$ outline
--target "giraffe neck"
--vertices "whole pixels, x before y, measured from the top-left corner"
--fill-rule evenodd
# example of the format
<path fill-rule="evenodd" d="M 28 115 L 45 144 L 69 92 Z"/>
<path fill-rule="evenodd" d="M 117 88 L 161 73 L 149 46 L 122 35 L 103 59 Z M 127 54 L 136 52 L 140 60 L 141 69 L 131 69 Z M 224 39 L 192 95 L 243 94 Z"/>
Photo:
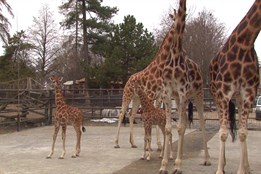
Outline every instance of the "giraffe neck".
<path fill-rule="evenodd" d="M 142 108 L 145 112 L 149 110 L 150 108 L 154 107 L 153 102 L 154 101 L 150 100 L 142 89 L 139 89 L 137 92 L 137 93 L 139 96 Z"/>
<path fill-rule="evenodd" d="M 56 85 L 55 88 L 55 101 L 56 107 L 57 107 L 61 106 L 65 104 L 65 102 L 62 92 L 61 86 L 60 85 Z"/>
<path fill-rule="evenodd" d="M 155 67 L 156 66 L 158 67 L 157 70 L 160 70 L 162 64 L 162 67 L 167 58 L 169 54 L 174 37 L 175 23 L 176 22 L 174 22 L 168 32 L 165 36 L 158 51 L 155 55 L 153 59 L 149 65 L 145 68 L 145 71 Z"/>
<path fill-rule="evenodd" d="M 240 47 L 245 48 L 252 48 L 254 45 L 254 43 L 260 31 L 261 27 L 261 0 L 256 0 L 251 7 L 248 12 L 234 30 L 230 36 L 230 44 L 234 44 L 237 43 Z M 231 39 L 234 38 L 237 37 L 237 39 Z"/>
<path fill-rule="evenodd" d="M 151 62 L 143 71 L 145 75 L 152 74 L 156 76 L 157 77 L 161 75 L 165 62 L 167 59 L 170 52 L 171 46 L 173 42 L 174 36 L 174 32 L 175 24 L 173 24 L 168 32 L 165 36 L 160 47 L 158 51 L 154 57 L 154 58 Z"/>
<path fill-rule="evenodd" d="M 174 29 L 175 35 L 172 48 L 173 46 L 174 53 L 181 52 L 182 52 L 182 44 L 183 36 L 185 28 L 186 11 L 186 0 L 180 0 L 179 8 L 178 11 L 176 19 L 176 24 Z"/>

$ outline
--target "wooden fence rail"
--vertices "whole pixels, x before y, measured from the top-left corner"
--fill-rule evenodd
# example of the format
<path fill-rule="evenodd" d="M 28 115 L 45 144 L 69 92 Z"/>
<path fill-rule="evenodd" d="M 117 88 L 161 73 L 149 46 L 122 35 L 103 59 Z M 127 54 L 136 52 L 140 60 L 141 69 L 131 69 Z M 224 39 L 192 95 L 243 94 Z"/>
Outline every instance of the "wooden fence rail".
<path fill-rule="evenodd" d="M 16 90 L 0 89 L 0 124 L 17 124 L 17 130 L 20 130 L 20 124 L 25 122 L 26 123 L 39 123 L 47 125 L 52 123 L 52 118 L 55 111 L 54 92 L 53 90 L 22 90 L 20 91 Z M 65 98 L 67 104 L 78 107 L 83 110 L 86 119 L 96 118 L 111 117 L 116 117 L 121 107 L 123 89 L 89 89 L 87 90 L 65 90 L 63 91 Z M 205 91 L 204 106 L 206 118 L 207 121 L 216 121 L 218 125 L 218 118 L 217 114 L 213 114 L 216 109 L 212 98 L 209 93 L 208 89 L 204 89 Z M 261 122 L 255 120 L 254 113 L 252 113 L 249 120 L 250 125 L 256 128 L 261 128 Z M 195 118 L 197 121 L 197 114 L 195 114 Z"/>

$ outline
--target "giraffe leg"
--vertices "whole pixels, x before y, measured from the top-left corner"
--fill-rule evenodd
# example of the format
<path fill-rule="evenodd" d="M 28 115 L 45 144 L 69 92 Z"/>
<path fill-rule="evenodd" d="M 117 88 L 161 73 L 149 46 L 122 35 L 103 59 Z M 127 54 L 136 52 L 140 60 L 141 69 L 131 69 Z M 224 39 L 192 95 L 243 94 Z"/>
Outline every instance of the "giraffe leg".
<path fill-rule="evenodd" d="M 135 116 L 137 112 L 138 108 L 140 104 L 140 101 L 138 97 L 134 97 L 133 99 L 132 108 L 131 112 L 129 116 L 130 128 L 130 143 L 132 148 L 137 148 L 137 147 L 134 142 L 133 132 L 134 132 L 133 128 L 133 124 Z"/>
<path fill-rule="evenodd" d="M 127 107 L 129 103 L 128 101 L 125 105 L 125 103 L 122 104 L 122 108 L 118 115 L 118 126 L 116 136 L 115 144 L 114 148 L 120 148 L 119 143 L 119 135 L 122 122 L 124 114 L 126 113 Z M 124 102 L 124 97 L 123 100 Z"/>
<path fill-rule="evenodd" d="M 56 121 L 54 127 L 53 139 L 51 151 L 47 157 L 45 158 L 50 159 L 51 158 L 54 152 L 54 148 L 57 136 L 58 132 L 59 132 L 60 124 L 58 121 Z"/>
<path fill-rule="evenodd" d="M 158 146 L 157 151 L 161 151 L 161 153 L 164 146 L 162 148 L 160 137 L 160 128 L 157 124 L 156 127 L 156 131 L 157 145 Z M 159 98 L 157 100 L 156 98 L 155 107 L 160 108 L 161 106 L 162 100 L 163 99 Z"/>
<path fill-rule="evenodd" d="M 205 125 L 205 121 L 203 113 L 204 108 L 203 107 L 203 97 L 201 93 L 200 96 L 195 98 L 195 102 L 196 106 L 199 116 L 199 121 L 202 134 L 203 140 L 204 156 L 204 160 L 203 165 L 205 166 L 209 166 L 211 165 L 210 158 L 209 160 L 210 156 L 208 151 L 206 135 Z"/>
<path fill-rule="evenodd" d="M 160 130 L 158 125 L 156 125 L 156 133 L 157 143 L 158 149 L 156 150 L 161 151 L 162 151 L 162 147 L 160 137 Z"/>
<path fill-rule="evenodd" d="M 74 154 L 70 157 L 74 158 L 78 157 L 80 152 L 80 147 L 81 137 L 81 133 L 82 135 L 81 129 L 79 125 L 78 126 L 74 125 L 74 126 L 76 133 L 76 141 L 77 139 L 76 144 L 76 148 Z"/>
<path fill-rule="evenodd" d="M 228 104 L 229 100 L 228 100 L 225 102 L 224 103 L 225 99 L 223 102 L 217 103 L 218 107 L 217 106 L 217 110 L 220 120 L 220 127 L 219 131 L 220 145 L 219 153 L 218 168 L 216 174 L 225 174 L 225 173 L 224 169 L 226 164 L 225 149 L 225 143 L 227 139 L 228 135 L 228 130 L 227 126 L 228 120 Z"/>
<path fill-rule="evenodd" d="M 171 91 L 167 92 L 166 93 L 166 94 L 170 94 L 165 96 L 164 100 L 166 108 L 166 117 L 165 134 L 165 140 L 164 151 L 164 155 L 162 160 L 161 165 L 159 172 L 161 174 L 167 174 L 168 156 L 170 140 L 171 133 L 172 129 L 171 120 L 171 110 L 170 112 L 171 106 L 171 99 L 170 97 Z"/>
<path fill-rule="evenodd" d="M 147 155 L 146 156 L 147 144 L 147 136 L 145 133 L 144 140 L 144 151 L 141 157 L 142 161 L 143 160 L 145 159 Z"/>
<path fill-rule="evenodd" d="M 240 99 L 239 114 L 239 127 L 240 125 L 239 131 L 240 149 L 240 163 L 239 168 L 237 172 L 237 174 L 250 174 L 250 168 L 248 158 L 247 146 L 247 142 L 246 142 L 248 134 L 247 125 L 247 121 L 251 106 L 252 101 L 249 101 L 249 98 L 248 100 L 244 100 L 242 103 Z M 242 107 L 244 107 L 244 110 L 242 110 Z"/>
<path fill-rule="evenodd" d="M 148 146 L 147 151 L 148 149 L 148 154 L 146 160 L 149 161 L 150 161 L 151 155 L 151 133 L 152 129 L 151 125 L 149 125 L 148 130 L 148 135 L 147 140 L 148 138 L 147 143 L 148 141 Z"/>
<path fill-rule="evenodd" d="M 161 132 L 162 130 L 163 138 L 164 138 L 163 141 L 164 139 L 163 143 L 163 147 L 165 147 L 165 140 L 166 142 L 165 135 L 165 130 L 164 126 L 160 126 Z M 160 154 L 159 158 L 163 158 L 164 150 L 165 149 L 162 149 Z"/>
<path fill-rule="evenodd" d="M 169 149 L 170 148 L 169 152 L 170 150 L 169 159 L 172 160 L 173 160 L 173 155 L 172 140 L 172 133 L 171 132 L 169 139 L 170 137 L 169 147 L 170 145 Z M 164 138 L 163 145 L 164 148 L 165 146 L 166 141 L 165 136 L 165 129 L 163 125 L 161 128 Z M 165 149 L 162 149 L 159 157 L 162 158 L 163 158 L 164 150 Z"/>
<path fill-rule="evenodd" d="M 142 156 L 141 159 L 144 160 L 147 156 L 148 141 L 148 131 L 147 124 L 148 123 L 144 122 L 144 151 Z"/>
<path fill-rule="evenodd" d="M 81 138 L 82 134 L 81 130 L 79 130 L 79 134 L 78 145 L 78 149 L 76 155 L 78 157 L 81 151 Z"/>
<path fill-rule="evenodd" d="M 225 150 L 225 143 L 228 136 L 228 131 L 225 125 L 223 127 L 222 125 L 219 131 L 220 145 L 219 155 L 218 166 L 218 168 L 216 174 L 225 174 L 224 170 L 225 164 L 226 166 Z"/>
<path fill-rule="evenodd" d="M 247 154 L 247 145 L 246 141 L 247 137 L 247 129 L 243 128 L 240 128 L 239 132 L 240 146 L 241 151 L 240 152 L 240 163 L 239 168 L 237 172 L 237 174 L 247 174 L 251 172 L 247 170 L 249 170 L 249 166 Z"/>
<path fill-rule="evenodd" d="M 175 161 L 175 165 L 174 172 L 173 174 L 180 174 L 182 173 L 181 169 L 182 161 L 183 152 L 184 136 L 186 128 L 187 123 L 187 119 L 185 111 L 185 106 L 186 104 L 182 101 L 184 101 L 181 97 L 178 107 L 178 112 L 180 119 L 179 124 L 177 128 L 178 134 L 179 135 L 178 146 L 177 156 Z"/>
<path fill-rule="evenodd" d="M 170 157 L 169 155 L 170 160 L 171 160 L 175 159 L 173 158 L 173 154 L 172 141 L 172 133 L 170 133 L 170 143 L 169 141 L 170 145 Z"/>
<path fill-rule="evenodd" d="M 250 171 L 250 167 L 248 159 L 247 144 L 245 140 L 244 148 L 245 146 L 244 151 L 244 158 L 245 156 L 244 164 L 245 172 L 246 174 L 250 174 L 251 172 Z"/>
<path fill-rule="evenodd" d="M 163 153 L 163 158 L 161 164 L 160 171 L 159 169 L 159 174 L 168 174 L 167 168 L 168 164 L 168 153 L 170 146 L 169 147 L 170 141 L 171 131 L 171 127 L 169 127 L 165 126 L 166 133 L 165 134 L 165 141 Z"/>
<path fill-rule="evenodd" d="M 66 131 L 67 126 L 68 125 L 64 124 L 62 126 L 62 134 L 63 146 L 63 150 L 61 156 L 60 155 L 59 159 L 64 159 L 65 153 L 66 153 L 65 146 Z"/>

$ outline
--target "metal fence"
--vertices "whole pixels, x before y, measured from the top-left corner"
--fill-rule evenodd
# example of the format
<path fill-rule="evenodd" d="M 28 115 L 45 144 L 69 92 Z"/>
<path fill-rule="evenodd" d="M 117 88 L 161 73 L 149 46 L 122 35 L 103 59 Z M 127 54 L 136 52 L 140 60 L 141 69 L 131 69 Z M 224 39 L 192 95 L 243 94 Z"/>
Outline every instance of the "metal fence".
<path fill-rule="evenodd" d="M 52 118 L 55 112 L 54 91 L 52 90 L 14 90 L 0 89 L 0 125 L 13 124 L 17 124 L 17 129 L 19 129 L 21 123 L 32 124 L 30 123 L 51 124 L 52 122 Z M 86 119 L 110 117 L 117 118 L 118 113 L 121 107 L 122 97 L 123 90 L 115 89 L 90 89 L 86 90 L 64 90 L 63 93 L 67 104 L 78 107 L 83 110 Z M 212 124 L 219 125 L 219 121 L 218 116 L 215 110 L 215 106 L 211 96 L 209 93 L 208 89 L 204 89 L 205 93 L 204 94 L 205 98 L 204 99 L 204 113 L 207 124 Z M 261 122 L 255 119 L 254 106 L 253 111 L 250 115 L 249 120 L 249 128 L 257 129 L 261 128 Z M 195 123 L 198 119 L 198 116 L 196 112 L 194 113 Z M 175 113 L 175 107 L 172 111 Z M 174 117 L 178 116 L 174 113 Z"/>

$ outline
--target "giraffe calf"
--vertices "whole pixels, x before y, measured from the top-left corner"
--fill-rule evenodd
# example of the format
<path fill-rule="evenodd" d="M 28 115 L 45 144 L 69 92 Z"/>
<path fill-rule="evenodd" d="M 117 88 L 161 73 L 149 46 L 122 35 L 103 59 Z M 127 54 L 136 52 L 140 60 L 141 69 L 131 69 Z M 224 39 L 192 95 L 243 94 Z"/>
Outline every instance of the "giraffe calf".
<path fill-rule="evenodd" d="M 144 152 L 141 158 L 142 159 L 150 160 L 151 156 L 150 152 L 151 150 L 151 138 L 152 126 L 154 125 L 158 125 L 162 132 L 164 137 L 164 143 L 163 147 L 166 147 L 165 146 L 165 132 L 166 118 L 166 114 L 164 110 L 160 108 L 156 108 L 153 104 L 153 101 L 150 100 L 145 93 L 143 89 L 139 86 L 137 82 L 135 82 L 134 85 L 134 89 L 138 95 L 141 103 L 142 109 L 142 121 L 143 119 L 145 133 L 144 138 Z M 172 139 L 171 137 L 170 144 L 170 159 L 173 159 L 172 143 Z M 162 158 L 164 152 L 164 148 L 163 148 L 160 154 L 160 158 Z"/>
<path fill-rule="evenodd" d="M 78 108 L 67 105 L 63 96 L 61 86 L 62 78 L 60 77 L 53 76 L 49 79 L 54 83 L 55 87 L 55 96 L 56 112 L 54 117 L 55 121 L 54 126 L 53 141 L 51 151 L 47 157 L 45 158 L 49 159 L 51 158 L 54 152 L 54 148 L 58 132 L 59 132 L 60 127 L 62 127 L 62 129 L 63 151 L 59 159 L 64 159 L 65 153 L 65 142 L 66 134 L 67 124 L 72 124 L 76 132 L 76 149 L 71 158 L 75 158 L 79 156 L 81 149 L 80 151 L 81 138 L 82 132 L 85 132 L 85 129 L 83 125 L 84 117 L 84 116 L 83 112 L 79 109 Z"/>

